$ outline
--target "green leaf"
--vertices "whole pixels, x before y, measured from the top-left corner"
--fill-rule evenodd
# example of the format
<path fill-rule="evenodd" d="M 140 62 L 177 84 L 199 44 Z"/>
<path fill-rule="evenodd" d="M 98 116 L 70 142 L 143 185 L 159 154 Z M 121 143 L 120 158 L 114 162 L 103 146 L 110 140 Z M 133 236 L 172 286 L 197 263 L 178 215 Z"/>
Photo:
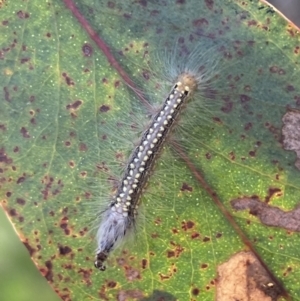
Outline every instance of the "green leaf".
<path fill-rule="evenodd" d="M 278 293 L 286 299 L 299 300 L 299 230 L 296 206 L 299 201 L 299 169 L 295 166 L 296 154 L 285 149 L 295 150 L 297 139 L 294 135 L 300 101 L 297 83 L 299 44 L 298 33 L 267 6 L 249 1 L 127 1 L 123 3 L 111 1 L 77 1 L 75 8 L 70 0 L 45 2 L 33 1 L 7 1 L 0 5 L 1 27 L 1 77 L 2 89 L 0 117 L 1 146 L 0 159 L 2 205 L 40 271 L 63 300 L 131 300 L 183 300 L 192 299 L 211 300 L 237 297 L 229 288 L 239 286 L 242 292 L 260 293 L 260 300 L 270 295 L 274 301 Z M 203 117 L 191 111 L 182 125 L 188 144 L 181 140 L 185 155 L 175 154 L 167 148 L 160 158 L 144 198 L 145 219 L 136 240 L 109 258 L 107 271 L 102 273 L 93 268 L 95 243 L 91 226 L 104 202 L 100 196 L 109 195 L 111 189 L 99 167 L 104 158 L 113 161 L 114 150 L 122 155 L 128 144 L 122 130 L 113 127 L 117 122 L 131 125 L 130 112 L 142 109 L 141 99 L 121 81 L 156 94 L 154 74 L 148 81 L 149 64 L 155 65 L 154 53 L 162 53 L 166 47 L 176 45 L 177 39 L 183 46 L 201 42 L 204 52 L 215 42 L 214 52 L 222 58 L 215 69 L 219 76 L 216 97 L 211 114 Z M 111 137 L 111 145 L 102 141 L 102 131 Z M 100 178 L 101 187 L 91 187 L 95 176 Z M 108 44 L 111 52 L 103 53 L 100 48 Z"/>

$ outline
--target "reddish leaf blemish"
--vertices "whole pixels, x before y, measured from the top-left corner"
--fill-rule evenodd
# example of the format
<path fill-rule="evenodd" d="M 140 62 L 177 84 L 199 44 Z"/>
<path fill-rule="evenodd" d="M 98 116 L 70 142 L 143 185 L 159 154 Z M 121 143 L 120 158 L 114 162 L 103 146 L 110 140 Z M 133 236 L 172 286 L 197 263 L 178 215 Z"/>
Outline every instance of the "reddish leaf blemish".
<path fill-rule="evenodd" d="M 31 58 L 21 58 L 20 60 L 21 64 L 23 64 L 31 60 L 29 59 Z"/>
<path fill-rule="evenodd" d="M 84 143 L 80 143 L 79 146 L 79 151 L 82 152 L 86 152 L 88 149 L 87 145 Z"/>
<path fill-rule="evenodd" d="M 211 153 L 206 153 L 205 155 L 206 159 L 209 159 L 207 160 L 211 159 L 212 156 Z"/>
<path fill-rule="evenodd" d="M 111 1 L 108 1 L 107 6 L 108 8 L 113 9 L 115 8 L 115 3 Z"/>
<path fill-rule="evenodd" d="M 21 198 L 17 198 L 16 202 L 20 205 L 22 206 L 25 205 L 26 201 L 25 200 Z"/>
<path fill-rule="evenodd" d="M 47 261 L 46 260 L 45 265 L 47 269 L 48 270 L 43 272 L 45 272 L 44 275 L 44 277 L 48 280 L 46 281 L 53 282 L 53 274 L 52 270 L 53 266 L 51 261 L 49 261 L 51 260 Z"/>
<path fill-rule="evenodd" d="M 65 255 L 66 255 L 72 252 L 72 249 L 70 247 L 66 246 L 59 246 L 59 254 L 64 256 Z"/>
<path fill-rule="evenodd" d="M 265 202 L 268 203 L 269 203 L 272 198 L 275 197 L 279 197 L 283 195 L 281 194 L 283 194 L 281 189 L 279 188 L 275 188 L 273 187 L 268 189 L 268 194 L 265 198 Z"/>
<path fill-rule="evenodd" d="M 216 235 L 216 238 L 221 238 L 222 237 L 222 233 L 218 232 Z"/>
<path fill-rule="evenodd" d="M 30 136 L 26 128 L 24 127 L 22 127 L 20 131 L 20 132 L 24 138 L 30 138 Z"/>
<path fill-rule="evenodd" d="M 36 249 L 31 246 L 30 245 L 28 242 L 29 241 L 23 241 L 24 246 L 25 246 L 29 253 L 31 257 L 33 256 L 36 251 Z"/>
<path fill-rule="evenodd" d="M 256 152 L 254 151 L 249 151 L 249 156 L 251 157 L 255 157 L 256 156 Z"/>
<path fill-rule="evenodd" d="M 99 109 L 100 112 L 105 113 L 109 111 L 110 109 L 111 108 L 107 105 L 102 105 Z"/>
<path fill-rule="evenodd" d="M 252 127 L 252 123 L 250 122 L 246 124 L 245 125 L 244 127 L 245 131 L 249 131 Z"/>
<path fill-rule="evenodd" d="M 93 51 L 93 49 L 91 45 L 87 43 L 85 43 L 82 47 L 82 51 L 84 56 L 89 57 L 92 55 Z"/>
<path fill-rule="evenodd" d="M 27 12 L 25 12 L 21 10 L 16 13 L 17 15 L 20 19 L 24 19 L 29 18 L 29 13 Z"/>
<path fill-rule="evenodd" d="M 18 184 L 23 183 L 25 180 L 25 178 L 26 177 L 22 176 L 18 178 L 17 183 Z"/>
<path fill-rule="evenodd" d="M 182 228 L 185 232 L 186 231 L 193 228 L 195 225 L 195 223 L 191 221 L 184 221 L 180 224 L 182 224 Z"/>
<path fill-rule="evenodd" d="M 9 102 L 11 101 L 9 92 L 7 87 L 5 87 L 3 88 L 4 94 L 4 99 Z"/>
<path fill-rule="evenodd" d="M 141 266 L 142 264 L 142 269 L 145 269 L 147 267 L 148 263 L 147 259 L 142 259 Z"/>
<path fill-rule="evenodd" d="M 9 215 L 13 217 L 18 215 L 16 210 L 14 209 L 10 209 L 8 212 Z"/>
<path fill-rule="evenodd" d="M 118 284 L 114 281 L 108 281 L 107 283 L 107 287 L 110 288 L 115 288 L 117 285 Z"/>
<path fill-rule="evenodd" d="M 192 192 L 193 191 L 193 187 L 188 185 L 188 184 L 184 182 L 181 187 L 180 190 L 181 191 L 185 192 L 184 191 Z"/>
<path fill-rule="evenodd" d="M 230 160 L 234 161 L 236 157 L 234 152 L 232 150 L 229 154 L 229 156 Z"/>
<path fill-rule="evenodd" d="M 287 85 L 286 88 L 287 93 L 288 92 L 292 92 L 295 91 L 295 87 L 292 85 Z"/>
<path fill-rule="evenodd" d="M 77 100 L 75 101 L 72 103 L 71 103 L 66 106 L 66 109 L 71 110 L 76 110 L 82 105 L 83 101 L 81 100 Z"/>
<path fill-rule="evenodd" d="M 205 0 L 205 3 L 208 9 L 211 10 L 212 10 L 214 5 L 214 1 L 212 0 Z"/>
<path fill-rule="evenodd" d="M 225 113 L 230 113 L 232 111 L 233 107 L 233 102 L 229 101 L 227 101 L 221 108 L 221 110 Z"/>
<path fill-rule="evenodd" d="M 196 239 L 200 237 L 200 233 L 196 232 L 195 232 L 191 234 L 191 239 Z"/>
<path fill-rule="evenodd" d="M 0 148 L 0 162 L 2 162 L 6 164 L 10 164 L 14 161 L 6 155 L 4 148 Z"/>
<path fill-rule="evenodd" d="M 71 78 L 67 75 L 68 74 L 64 72 L 63 74 L 62 72 L 62 75 L 65 79 L 66 84 L 69 86 L 74 86 L 75 85 Z"/>
<path fill-rule="evenodd" d="M 210 23 L 206 20 L 208 19 L 202 18 L 198 19 L 196 19 L 192 21 L 192 25 L 196 27 L 201 27 L 203 25 L 207 25 Z"/>

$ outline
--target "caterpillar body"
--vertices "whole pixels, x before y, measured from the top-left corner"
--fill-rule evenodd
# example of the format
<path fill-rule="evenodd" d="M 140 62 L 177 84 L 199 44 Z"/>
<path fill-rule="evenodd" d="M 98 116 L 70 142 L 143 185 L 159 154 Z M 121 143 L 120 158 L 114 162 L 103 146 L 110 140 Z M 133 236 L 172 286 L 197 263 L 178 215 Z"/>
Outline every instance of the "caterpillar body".
<path fill-rule="evenodd" d="M 106 269 L 105 262 L 110 253 L 120 246 L 131 231 L 135 226 L 140 200 L 157 158 L 160 154 L 165 143 L 179 120 L 182 111 L 186 105 L 196 93 L 206 89 L 211 78 L 215 75 L 214 68 L 217 62 L 214 56 L 207 57 L 208 51 L 204 52 L 200 52 L 198 47 L 188 55 L 185 56 L 185 60 L 180 64 L 178 60 L 177 52 L 167 59 L 166 69 L 170 73 L 166 76 L 173 82 L 173 86 L 165 98 L 165 100 L 158 111 L 154 114 L 147 129 L 145 129 L 137 145 L 130 156 L 116 191 L 107 207 L 100 213 L 100 224 L 96 236 L 97 243 L 96 256 L 94 264 L 96 268 L 102 271 Z"/>
<path fill-rule="evenodd" d="M 126 235 L 128 230 L 133 227 L 141 194 L 147 182 L 150 173 L 155 163 L 156 158 L 160 152 L 169 133 L 172 129 L 180 114 L 180 112 L 198 86 L 196 78 L 187 73 L 180 75 L 177 82 L 170 92 L 161 109 L 154 117 L 149 128 L 144 132 L 139 144 L 133 152 L 127 165 L 126 170 L 115 195 L 109 206 L 103 214 L 103 218 L 97 234 L 98 244 L 95 265 L 99 270 L 105 270 L 104 262 L 110 252 L 114 250 Z"/>

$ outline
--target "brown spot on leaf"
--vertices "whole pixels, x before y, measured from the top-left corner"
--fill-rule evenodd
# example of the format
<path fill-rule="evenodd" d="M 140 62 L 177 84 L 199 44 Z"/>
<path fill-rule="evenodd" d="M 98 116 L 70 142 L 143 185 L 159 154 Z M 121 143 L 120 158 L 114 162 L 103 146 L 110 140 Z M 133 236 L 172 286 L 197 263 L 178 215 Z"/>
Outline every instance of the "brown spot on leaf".
<path fill-rule="evenodd" d="M 76 110 L 82 105 L 83 101 L 81 100 L 77 100 L 75 101 L 72 103 L 71 103 L 66 106 L 66 109 L 71 110 Z"/>
<path fill-rule="evenodd" d="M 12 159 L 8 157 L 3 147 L 2 149 L 1 147 L 0 152 L 0 162 L 7 164 L 11 164 L 13 161 Z"/>
<path fill-rule="evenodd" d="M 271 66 L 269 69 L 270 72 L 273 73 L 277 73 L 279 69 L 278 66 L 274 65 L 275 66 Z"/>
<path fill-rule="evenodd" d="M 88 149 L 86 144 L 84 143 L 80 143 L 79 146 L 79 151 L 82 152 L 86 152 L 87 150 Z"/>
<path fill-rule="evenodd" d="M 20 205 L 22 206 L 25 205 L 26 201 L 25 200 L 21 198 L 17 198 L 16 202 Z"/>
<path fill-rule="evenodd" d="M 4 99 L 9 102 L 11 101 L 9 91 L 7 87 L 5 87 L 3 88 L 4 94 Z"/>
<path fill-rule="evenodd" d="M 191 239 L 196 239 L 200 237 L 200 233 L 196 232 L 193 232 L 191 235 Z"/>
<path fill-rule="evenodd" d="M 29 18 L 29 13 L 27 12 L 25 12 L 21 10 L 17 12 L 17 16 L 21 19 L 24 19 Z"/>
<path fill-rule="evenodd" d="M 169 251 L 171 250 L 167 251 L 167 258 L 175 257 L 175 252 L 173 251 Z"/>
<path fill-rule="evenodd" d="M 20 130 L 20 132 L 24 138 L 30 138 L 30 136 L 26 128 L 24 127 L 23 126 Z"/>
<path fill-rule="evenodd" d="M 291 85 L 287 85 L 286 87 L 286 91 L 288 92 L 292 92 L 295 91 L 295 87 Z"/>
<path fill-rule="evenodd" d="M 253 126 L 251 122 L 250 122 L 246 124 L 245 123 L 244 129 L 247 131 L 251 129 L 252 127 Z"/>
<path fill-rule="evenodd" d="M 137 289 L 133 289 L 131 290 L 120 290 L 117 296 L 117 301 L 135 300 L 141 300 L 144 296 L 143 292 Z"/>
<path fill-rule="evenodd" d="M 261 201 L 257 198 L 253 197 L 252 198 L 248 197 L 249 198 L 245 197 L 237 199 L 231 201 L 231 205 L 234 209 L 238 211 L 245 210 L 249 209 L 251 214 L 259 218 L 262 223 L 268 226 L 278 227 L 293 231 L 300 232 L 300 206 L 296 206 L 294 210 L 288 211 L 284 211 L 277 207 L 273 207 L 266 203 Z"/>
<path fill-rule="evenodd" d="M 269 201 L 274 197 L 279 197 L 283 195 L 281 194 L 283 194 L 281 189 L 279 188 L 274 187 L 270 187 L 268 190 L 268 194 L 265 198 L 265 202 L 267 203 L 271 202 Z"/>
<path fill-rule="evenodd" d="M 85 43 L 82 47 L 82 51 L 84 56 L 89 57 L 92 55 L 93 51 L 93 49 L 91 45 L 87 43 Z"/>
<path fill-rule="evenodd" d="M 17 183 L 18 184 L 23 183 L 25 180 L 25 178 L 26 177 L 22 176 L 18 178 Z"/>
<path fill-rule="evenodd" d="M 99 109 L 100 112 L 105 113 L 109 111 L 110 109 L 111 108 L 107 105 L 102 105 Z"/>
<path fill-rule="evenodd" d="M 295 165 L 300 171 L 300 111 L 296 110 L 293 110 L 288 112 L 284 115 L 282 119 L 283 125 L 282 129 L 283 141 L 282 140 L 283 148 L 286 150 L 294 151 L 296 153 L 297 157 L 295 164 Z"/>
<path fill-rule="evenodd" d="M 53 282 L 53 273 L 52 268 L 53 266 L 51 261 L 49 260 L 45 262 L 45 265 L 47 269 L 44 274 L 44 277 L 48 280 L 46 281 Z"/>
<path fill-rule="evenodd" d="M 183 251 L 184 253 L 184 248 L 180 245 L 173 242 L 169 243 L 173 246 L 172 250 L 168 250 L 167 252 L 167 255 L 171 255 L 168 257 L 174 257 L 178 258 L 181 254 Z"/>
<path fill-rule="evenodd" d="M 112 281 L 108 281 L 107 283 L 107 287 L 110 288 L 114 288 L 118 285 L 117 284 L 116 282 L 111 280 Z"/>
<path fill-rule="evenodd" d="M 74 86 L 75 85 L 73 81 L 67 74 L 68 73 L 63 72 L 65 73 L 62 73 L 62 75 L 65 79 L 66 84 L 69 86 Z"/>
<path fill-rule="evenodd" d="M 218 275 L 216 301 L 249 300 L 249 296 L 251 296 L 251 300 L 270 301 L 276 301 L 281 294 L 280 290 L 272 280 L 267 271 L 263 267 L 254 255 L 250 252 L 241 252 L 231 257 L 230 260 L 224 263 L 218 267 Z"/>
<path fill-rule="evenodd" d="M 8 212 L 9 215 L 13 217 L 13 216 L 17 216 L 18 214 L 16 210 L 12 208 L 12 210 L 11 208 Z"/>
<path fill-rule="evenodd" d="M 207 242 L 210 241 L 210 238 L 206 236 L 203 238 L 203 242 Z"/>
<path fill-rule="evenodd" d="M 182 185 L 183 186 L 179 189 L 182 191 L 187 191 L 192 192 L 193 191 L 193 187 L 188 185 L 188 184 L 184 182 Z"/>
<path fill-rule="evenodd" d="M 198 288 L 193 288 L 192 291 L 192 293 L 194 296 L 198 296 L 200 292 L 200 289 Z"/>
<path fill-rule="evenodd" d="M 234 161 L 236 157 L 235 158 L 235 154 L 232 150 L 229 154 L 230 160 Z"/>
<path fill-rule="evenodd" d="M 193 228 L 195 225 L 196 224 L 192 221 L 184 221 L 180 224 L 182 224 L 181 228 L 185 231 L 186 231 Z"/>
<path fill-rule="evenodd" d="M 61 180 L 59 180 L 56 182 L 55 182 L 53 177 L 47 175 L 43 177 L 42 181 L 41 181 L 44 186 L 44 189 L 40 190 L 43 195 L 43 199 L 46 200 L 50 197 L 55 195 L 59 194 L 64 186 Z"/>
<path fill-rule="evenodd" d="M 4 124 L 0 124 L 0 130 L 5 131 L 6 131 L 6 126 Z"/>
<path fill-rule="evenodd" d="M 36 251 L 36 249 L 31 246 L 27 240 L 25 241 L 23 241 L 24 246 L 25 246 L 29 253 L 31 257 L 33 256 Z"/>
<path fill-rule="evenodd" d="M 204 25 L 208 25 L 210 23 L 206 20 L 208 19 L 202 18 L 198 19 L 193 20 L 192 25 L 196 27 L 200 27 Z"/>
<path fill-rule="evenodd" d="M 59 251 L 60 255 L 64 255 L 63 256 L 68 254 L 72 252 L 72 249 L 68 246 L 59 246 Z"/>
<path fill-rule="evenodd" d="M 222 233 L 218 232 L 216 235 L 216 238 L 218 238 L 222 237 Z"/>
<path fill-rule="evenodd" d="M 221 107 L 221 110 L 225 113 L 230 113 L 232 111 L 233 107 L 233 102 L 229 101 L 224 102 L 226 103 Z"/>
<path fill-rule="evenodd" d="M 139 270 L 132 268 L 134 267 L 129 266 L 125 266 L 125 275 L 128 281 L 132 281 L 141 279 L 141 276 Z"/>
<path fill-rule="evenodd" d="M 147 267 L 148 263 L 147 259 L 142 259 L 142 268 L 145 269 Z"/>
<path fill-rule="evenodd" d="M 242 94 L 241 96 L 240 94 L 240 99 L 241 103 L 245 103 L 251 100 L 251 99 L 248 95 Z"/>
<path fill-rule="evenodd" d="M 251 157 L 255 157 L 256 156 L 256 152 L 252 150 L 253 151 L 249 151 L 249 156 Z"/>
<path fill-rule="evenodd" d="M 23 64 L 29 61 L 31 59 L 29 58 L 21 58 L 20 60 L 21 64 Z"/>
<path fill-rule="evenodd" d="M 206 159 L 209 159 L 207 160 L 211 159 L 212 156 L 211 153 L 206 153 L 205 155 Z"/>
<path fill-rule="evenodd" d="M 208 9 L 212 10 L 214 5 L 214 1 L 212 0 L 205 0 L 205 3 Z"/>
<path fill-rule="evenodd" d="M 108 8 L 113 9 L 115 8 L 115 3 L 111 1 L 108 1 L 107 6 Z"/>

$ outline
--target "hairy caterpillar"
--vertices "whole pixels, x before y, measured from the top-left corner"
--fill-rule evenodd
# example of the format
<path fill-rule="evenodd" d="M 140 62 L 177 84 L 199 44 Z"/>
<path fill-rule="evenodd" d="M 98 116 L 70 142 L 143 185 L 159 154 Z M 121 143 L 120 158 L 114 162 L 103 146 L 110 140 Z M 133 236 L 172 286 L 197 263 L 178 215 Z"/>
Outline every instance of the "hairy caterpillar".
<path fill-rule="evenodd" d="M 106 209 L 101 214 L 101 221 L 97 233 L 97 240 L 98 244 L 96 254 L 95 267 L 102 271 L 106 268 L 104 264 L 109 254 L 119 246 L 127 235 L 134 227 L 141 196 L 153 169 L 157 158 L 160 154 L 165 142 L 176 125 L 182 111 L 197 91 L 205 89 L 214 74 L 214 67 L 217 61 L 212 57 L 206 62 L 202 60 L 207 60 L 207 52 L 202 52 L 199 44 L 186 58 L 183 64 L 178 64 L 177 53 L 173 53 L 171 58 L 166 60 L 169 73 L 168 77 L 173 79 L 173 86 L 164 101 L 157 113 L 153 116 L 149 126 L 143 133 L 139 143 L 133 151 L 126 165 L 123 175 L 115 193 Z M 208 61 L 210 66 L 204 66 Z"/>

